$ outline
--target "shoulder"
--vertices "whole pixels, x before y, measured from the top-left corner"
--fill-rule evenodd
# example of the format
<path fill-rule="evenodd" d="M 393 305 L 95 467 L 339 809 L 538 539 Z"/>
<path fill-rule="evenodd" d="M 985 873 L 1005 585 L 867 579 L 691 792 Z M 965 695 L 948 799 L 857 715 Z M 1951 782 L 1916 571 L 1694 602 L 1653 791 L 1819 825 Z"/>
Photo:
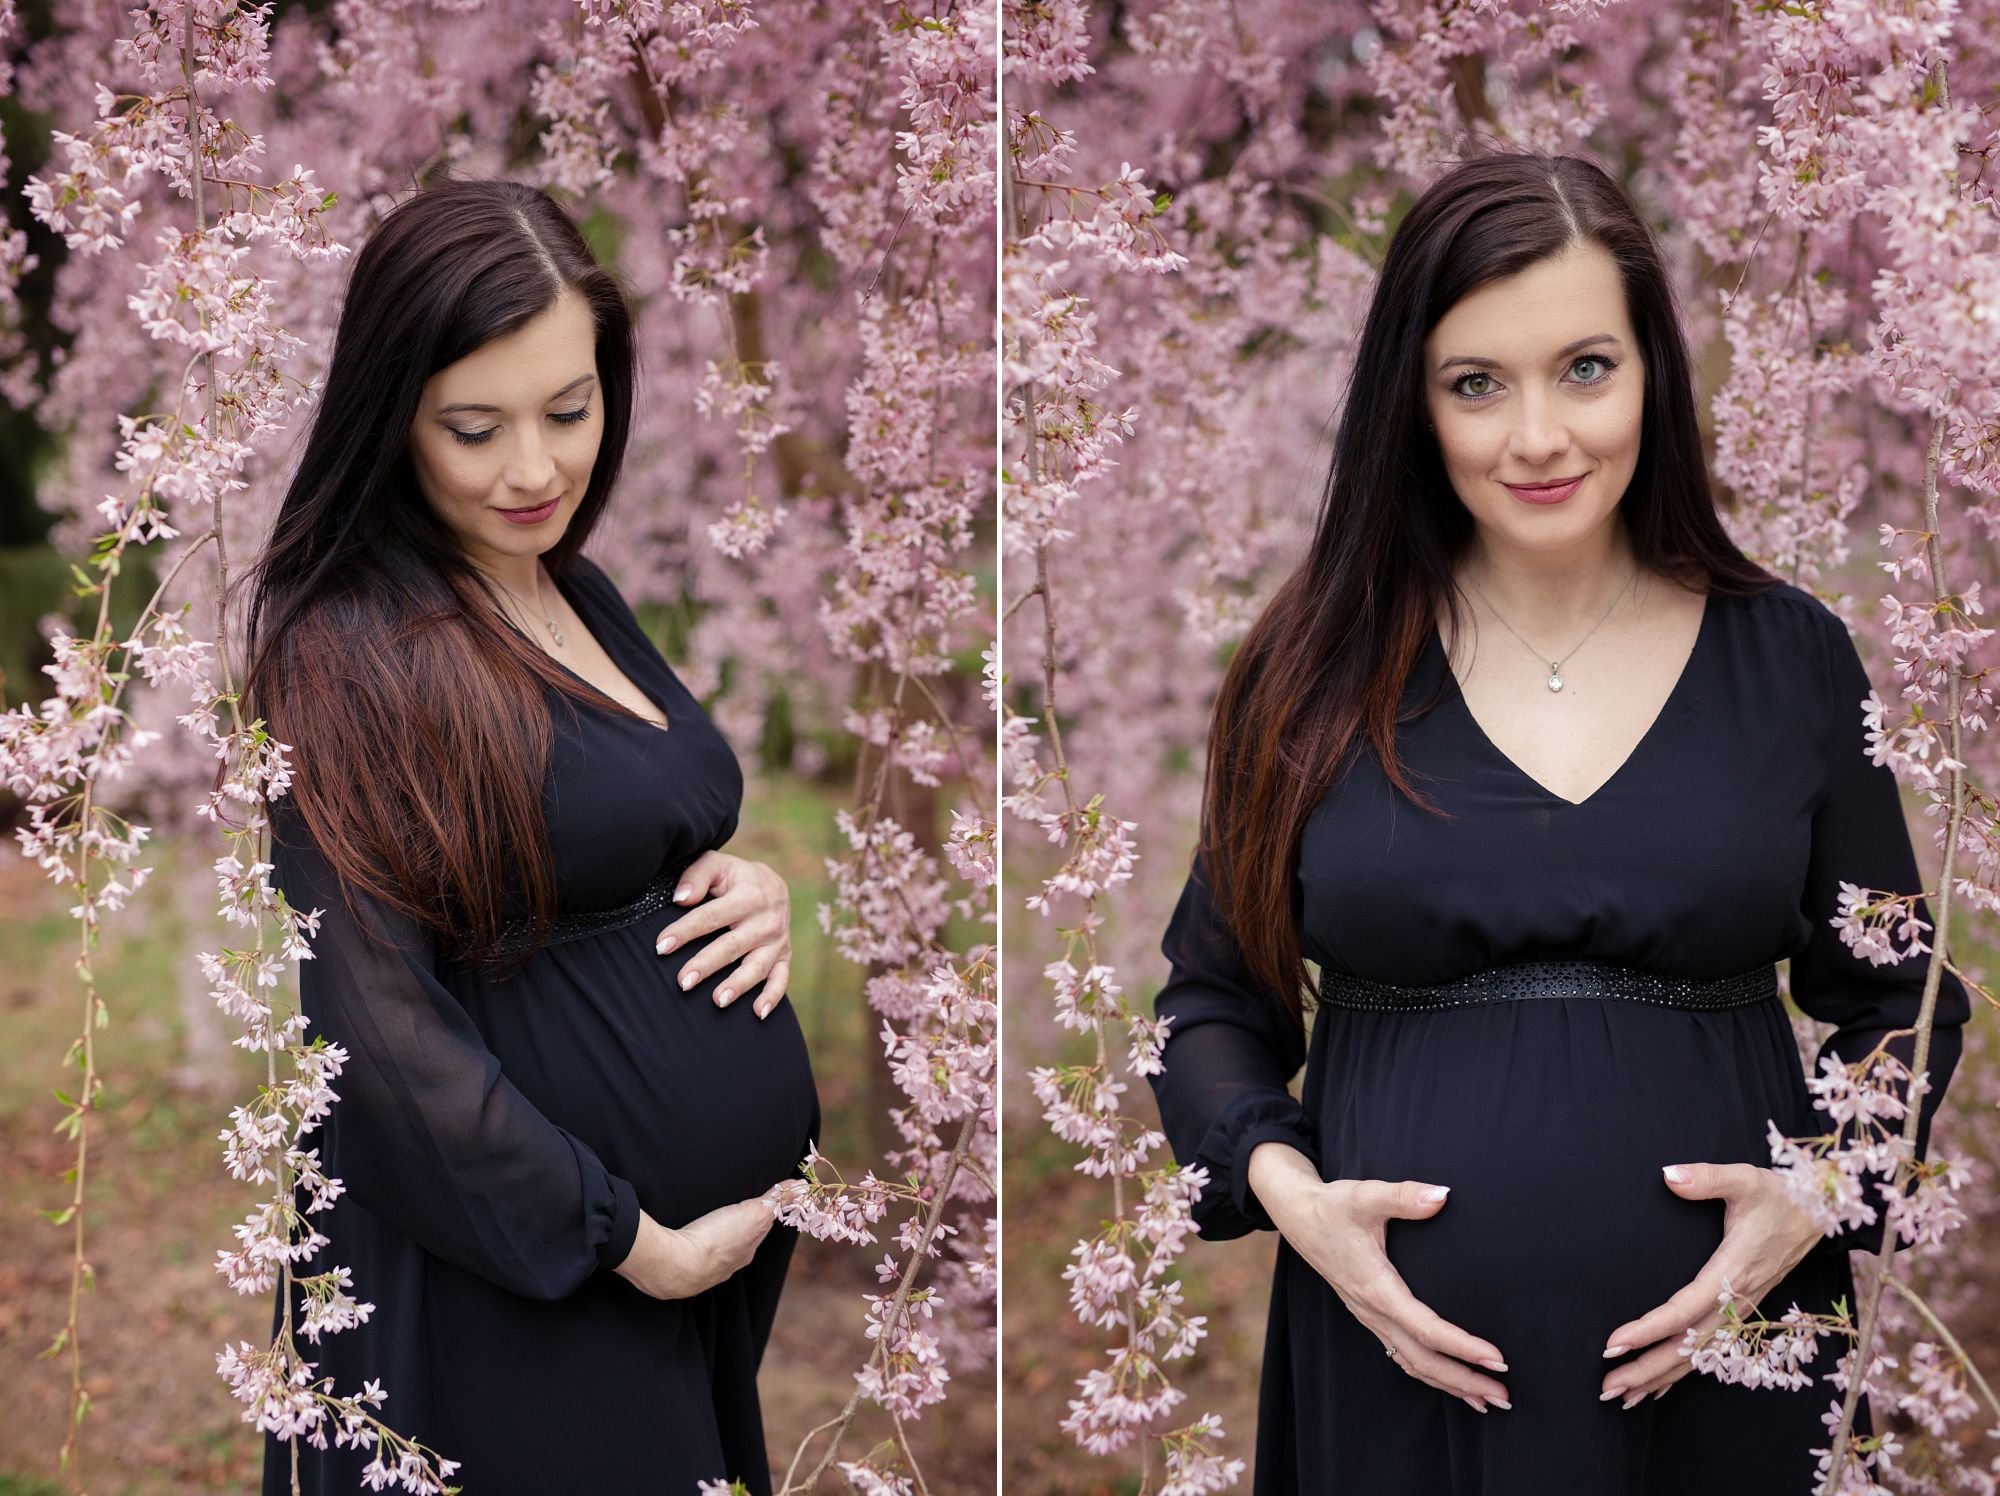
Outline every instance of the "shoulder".
<path fill-rule="evenodd" d="M 1752 623 L 1758 637 L 1775 652 L 1794 665 L 1811 664 L 1824 674 L 1856 650 L 1848 623 L 1825 601 L 1813 592 L 1781 579 L 1760 592 L 1730 599 Z"/>
<path fill-rule="evenodd" d="M 603 616 L 631 622 L 633 627 L 638 627 L 635 614 L 617 584 L 598 561 L 580 553 L 572 559 L 567 578 L 570 589 L 595 604 Z"/>
<path fill-rule="evenodd" d="M 629 601 L 601 563 L 579 553 L 573 560 L 563 585 L 582 608 L 586 625 L 607 629 L 613 634 L 623 637 L 634 650 L 659 656 L 659 648 Z M 599 642 L 610 648 L 611 639 L 600 632 Z"/>
<path fill-rule="evenodd" d="M 1826 631 L 1846 631 L 1847 626 L 1836 612 L 1815 593 L 1780 579 L 1767 589 L 1749 598 L 1749 602 L 1791 617 L 1809 626 Z"/>
<path fill-rule="evenodd" d="M 1795 654 L 1790 657 L 1791 674 L 1801 683 L 1796 689 L 1774 685 L 1771 700 L 1793 703 L 1804 721 L 1821 721 L 1829 744 L 1847 742 L 1850 735 L 1877 723 L 1884 703 L 1853 630 L 1838 612 L 1815 593 L 1783 581 L 1754 600 L 1766 610 L 1766 635 Z"/>
<path fill-rule="evenodd" d="M 579 553 L 572 559 L 570 575 L 576 586 L 589 588 L 601 593 L 608 593 L 615 596 L 620 595 L 617 586 L 599 563 L 587 555 Z"/>
<path fill-rule="evenodd" d="M 1755 705 L 1761 719 L 1825 745 L 1843 742 L 1859 723 L 1875 688 L 1854 635 L 1836 607 L 1849 605 L 1854 599 L 1827 601 L 1810 589 L 1780 579 L 1754 593 L 1712 596 L 1711 605 L 1723 601 L 1729 623 L 1713 657 L 1730 673 L 1730 688 Z"/>

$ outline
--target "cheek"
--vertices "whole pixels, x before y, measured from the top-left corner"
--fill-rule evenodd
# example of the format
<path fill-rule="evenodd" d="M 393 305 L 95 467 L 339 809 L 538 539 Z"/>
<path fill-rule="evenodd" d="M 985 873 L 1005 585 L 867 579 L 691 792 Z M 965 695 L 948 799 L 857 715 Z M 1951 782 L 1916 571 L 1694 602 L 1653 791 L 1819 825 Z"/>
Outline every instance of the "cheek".
<path fill-rule="evenodd" d="M 490 459 L 479 448 L 463 446 L 446 435 L 438 439 L 423 439 L 413 445 L 413 455 L 435 502 L 446 508 L 479 507 L 491 484 Z"/>
<path fill-rule="evenodd" d="M 1595 437 L 1605 450 L 1635 454 L 1640 441 L 1643 424 L 1643 388 L 1635 382 L 1612 399 L 1604 401 L 1593 425 Z"/>
<path fill-rule="evenodd" d="M 1456 474 L 1482 475 L 1492 470 L 1501 453 L 1505 439 L 1504 432 L 1496 424 L 1488 423 L 1488 430 L 1475 422 L 1453 421 L 1449 415 L 1439 417 L 1437 436 L 1446 469 Z"/>
<path fill-rule="evenodd" d="M 594 467 L 602 439 L 602 426 L 594 419 L 563 448 L 563 461 L 573 477 L 579 479 L 587 477 Z"/>

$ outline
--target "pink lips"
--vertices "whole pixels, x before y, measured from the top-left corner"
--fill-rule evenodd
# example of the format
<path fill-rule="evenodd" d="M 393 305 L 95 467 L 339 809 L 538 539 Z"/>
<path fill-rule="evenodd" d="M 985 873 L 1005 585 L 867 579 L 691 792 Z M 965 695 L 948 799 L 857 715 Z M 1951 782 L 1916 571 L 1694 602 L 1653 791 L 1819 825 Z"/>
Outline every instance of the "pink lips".
<path fill-rule="evenodd" d="M 1551 505 L 1559 503 L 1570 497 L 1588 474 L 1551 485 L 1521 485 L 1505 484 L 1514 495 L 1524 501 L 1540 505 Z"/>
<path fill-rule="evenodd" d="M 526 525 L 541 523 L 552 517 L 556 512 L 559 502 L 559 497 L 537 507 L 528 509 L 502 509 L 498 511 L 505 519 L 512 523 Z"/>

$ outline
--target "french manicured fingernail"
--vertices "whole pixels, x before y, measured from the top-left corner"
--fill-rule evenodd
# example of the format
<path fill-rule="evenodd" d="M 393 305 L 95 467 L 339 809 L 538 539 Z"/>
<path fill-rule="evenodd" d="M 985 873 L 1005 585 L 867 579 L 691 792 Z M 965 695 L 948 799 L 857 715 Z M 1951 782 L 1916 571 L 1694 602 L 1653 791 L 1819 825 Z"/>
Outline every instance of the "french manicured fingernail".
<path fill-rule="evenodd" d="M 1629 1410 L 1639 1402 L 1644 1400 L 1649 1395 L 1641 1391 L 1633 1394 L 1624 1401 L 1622 1405 L 1623 1410 Z"/>
<path fill-rule="evenodd" d="M 1652 1394 L 1654 1400 L 1658 1400 L 1658 1398 L 1662 1397 L 1668 1389 L 1668 1387 L 1662 1387 Z"/>
<path fill-rule="evenodd" d="M 1445 1199 L 1449 1191 L 1449 1187 L 1443 1186 L 1431 1186 L 1421 1193 L 1420 1198 L 1425 1204 Z"/>
<path fill-rule="evenodd" d="M 1503 1360 L 1493 1359 L 1482 1359 L 1477 1363 L 1496 1372 L 1506 1372 L 1509 1368 Z"/>
<path fill-rule="evenodd" d="M 1630 1348 L 1622 1344 L 1608 1346 L 1603 1353 L 1605 1358 L 1611 1358 L 1625 1353 Z"/>
<path fill-rule="evenodd" d="M 662 937 L 655 947 L 659 953 L 663 954 L 673 949 L 678 942 L 676 937 L 669 935 Z"/>
<path fill-rule="evenodd" d="M 1687 1176 L 1686 1171 L 1682 1166 L 1664 1166 L 1662 1172 L 1665 1177 L 1675 1183 L 1681 1183 L 1686 1182 Z"/>
<path fill-rule="evenodd" d="M 1466 1396 L 1464 1400 L 1473 1408 L 1478 1412 L 1485 1413 L 1487 1410 L 1486 1406 L 1476 1397 Z"/>
<path fill-rule="evenodd" d="M 1511 1403 L 1506 1400 L 1497 1397 L 1489 1399 L 1492 1405 L 1501 1407 L 1506 1410 L 1511 1410 Z"/>
<path fill-rule="evenodd" d="M 680 984 L 683 990 L 691 988 L 699 979 L 699 972 L 693 968 L 686 968 L 680 978 Z"/>
<path fill-rule="evenodd" d="M 674 897 L 676 902 L 684 902 L 690 897 L 691 891 L 691 887 L 683 884 L 677 888 Z"/>
<path fill-rule="evenodd" d="M 1621 1396 L 1621 1390 L 1613 1388 L 1602 1392 L 1600 1396 L 1600 1402 L 1607 1401 L 1615 1397 Z"/>
<path fill-rule="evenodd" d="M 732 996 L 731 990 L 725 986 L 716 993 L 716 1000 L 719 1005 L 727 1005 Z"/>

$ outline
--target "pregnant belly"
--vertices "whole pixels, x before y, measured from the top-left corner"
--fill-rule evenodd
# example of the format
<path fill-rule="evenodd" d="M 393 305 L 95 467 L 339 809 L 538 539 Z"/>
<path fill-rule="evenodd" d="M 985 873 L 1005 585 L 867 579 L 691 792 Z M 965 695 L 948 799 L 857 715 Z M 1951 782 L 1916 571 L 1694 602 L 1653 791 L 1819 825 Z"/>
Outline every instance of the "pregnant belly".
<path fill-rule="evenodd" d="M 1681 1199 L 1665 1185 L 1663 1165 L 1696 1162 L 1769 1164 L 1765 1118 L 1789 1130 L 1806 1098 L 1795 1045 L 1780 1003 L 1703 1014 L 1620 1000 L 1537 999 L 1409 1016 L 1333 1009 L 1321 1122 L 1329 1177 L 1406 1179 L 1451 1186 L 1447 1202 L 1430 1220 L 1389 1222 L 1385 1251 L 1416 1297 L 1447 1319 L 1509 1348 L 1573 1341 L 1563 1353 L 1597 1355 L 1611 1329 L 1657 1306 L 1694 1279 L 1722 1237 L 1723 1203 Z"/>
<path fill-rule="evenodd" d="M 718 937 L 702 937 L 662 958 L 652 944 L 670 915 L 539 951 L 519 980 L 483 990 L 477 1016 L 507 1075 L 546 1115 L 595 1149 L 608 1168 L 631 1181 L 645 1210 L 674 1228 L 720 1206 L 758 1195 L 793 1174 L 819 1124 L 818 1099 L 801 1026 L 789 998 L 760 1021 L 746 996 L 718 1009 L 712 997 L 730 974 L 709 972 L 687 992 L 678 987 L 682 967 Z"/>

